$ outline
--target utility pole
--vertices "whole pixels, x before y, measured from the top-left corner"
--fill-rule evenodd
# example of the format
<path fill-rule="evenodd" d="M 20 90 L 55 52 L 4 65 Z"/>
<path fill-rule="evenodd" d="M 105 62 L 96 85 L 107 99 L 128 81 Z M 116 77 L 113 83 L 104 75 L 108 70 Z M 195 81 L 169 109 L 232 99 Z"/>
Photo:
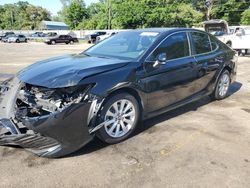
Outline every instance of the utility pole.
<path fill-rule="evenodd" d="M 110 29 L 108 30 L 112 29 L 112 5 L 111 0 L 107 0 L 108 14 L 108 28 L 106 29 Z"/>
<path fill-rule="evenodd" d="M 11 27 L 13 30 L 14 20 L 14 13 L 12 9 L 11 11 Z"/>
<path fill-rule="evenodd" d="M 213 5 L 213 1 L 215 0 L 205 0 L 205 5 L 207 9 L 206 15 L 206 19 L 209 20 L 210 20 L 212 7 Z"/>

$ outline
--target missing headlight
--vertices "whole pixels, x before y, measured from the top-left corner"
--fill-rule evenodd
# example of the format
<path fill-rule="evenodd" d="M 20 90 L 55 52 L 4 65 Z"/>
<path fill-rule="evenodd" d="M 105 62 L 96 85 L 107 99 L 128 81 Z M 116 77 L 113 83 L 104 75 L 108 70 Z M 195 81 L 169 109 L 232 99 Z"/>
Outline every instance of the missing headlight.
<path fill-rule="evenodd" d="M 16 118 L 21 119 L 24 117 L 34 117 L 46 115 L 50 115 L 48 114 L 60 111 L 59 112 L 71 105 L 82 102 L 84 98 L 89 90 L 94 85 L 86 85 L 74 87 L 63 88 L 53 89 L 41 87 L 33 86 L 28 84 L 24 84 L 21 88 L 17 96 L 16 105 Z"/>

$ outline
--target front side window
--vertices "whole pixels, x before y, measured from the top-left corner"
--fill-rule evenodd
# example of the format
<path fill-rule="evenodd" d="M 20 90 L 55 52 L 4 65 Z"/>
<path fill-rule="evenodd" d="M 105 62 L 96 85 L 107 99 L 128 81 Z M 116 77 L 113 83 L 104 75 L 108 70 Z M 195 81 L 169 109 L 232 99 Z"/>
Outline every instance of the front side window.
<path fill-rule="evenodd" d="M 87 55 L 94 56 L 109 57 L 113 57 L 125 59 L 136 59 L 140 57 L 146 50 L 148 50 L 158 36 L 160 34 L 157 32 L 153 32 L 133 31 L 130 31 L 126 32 L 121 32 L 117 34 L 112 37 L 105 40 L 101 42 L 89 49 L 84 52 Z"/>
<path fill-rule="evenodd" d="M 150 57 L 150 61 L 155 61 L 160 55 L 165 54 L 166 56 L 166 60 L 171 60 L 186 57 L 190 55 L 189 50 L 189 44 L 187 34 L 184 32 L 180 32 L 182 33 L 177 33 L 170 36 L 156 49 Z"/>
<path fill-rule="evenodd" d="M 207 34 L 199 32 L 191 32 L 191 35 L 193 47 L 193 55 L 201 54 L 211 52 L 211 46 L 210 42 L 209 37 Z"/>

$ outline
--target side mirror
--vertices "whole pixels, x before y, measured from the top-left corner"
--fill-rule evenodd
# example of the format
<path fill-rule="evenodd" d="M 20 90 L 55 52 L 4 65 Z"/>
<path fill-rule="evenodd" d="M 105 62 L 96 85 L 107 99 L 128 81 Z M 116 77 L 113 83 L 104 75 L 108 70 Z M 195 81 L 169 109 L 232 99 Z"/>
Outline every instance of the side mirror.
<path fill-rule="evenodd" d="M 157 57 L 157 59 L 153 65 L 153 67 L 158 67 L 159 65 L 166 64 L 167 58 L 167 57 L 166 53 L 160 53 Z"/>
<path fill-rule="evenodd" d="M 167 61 L 167 57 L 166 53 L 160 53 L 157 57 L 157 61 L 164 63 Z"/>

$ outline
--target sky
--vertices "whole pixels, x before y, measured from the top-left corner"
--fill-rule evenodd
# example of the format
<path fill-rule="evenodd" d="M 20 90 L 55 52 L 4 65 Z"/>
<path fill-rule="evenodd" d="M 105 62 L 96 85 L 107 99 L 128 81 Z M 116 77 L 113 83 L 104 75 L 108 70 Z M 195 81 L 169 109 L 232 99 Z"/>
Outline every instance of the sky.
<path fill-rule="evenodd" d="M 53 15 L 56 15 L 58 11 L 60 11 L 62 7 L 62 5 L 60 1 L 61 0 L 23 0 L 21 1 L 26 1 L 30 3 L 31 4 L 44 7 L 45 8 L 50 11 Z M 10 3 L 13 4 L 11 3 L 15 3 L 21 0 L 0 0 L 0 5 L 2 5 Z M 85 0 L 86 5 L 88 5 L 94 2 L 98 2 L 98 0 Z"/>

